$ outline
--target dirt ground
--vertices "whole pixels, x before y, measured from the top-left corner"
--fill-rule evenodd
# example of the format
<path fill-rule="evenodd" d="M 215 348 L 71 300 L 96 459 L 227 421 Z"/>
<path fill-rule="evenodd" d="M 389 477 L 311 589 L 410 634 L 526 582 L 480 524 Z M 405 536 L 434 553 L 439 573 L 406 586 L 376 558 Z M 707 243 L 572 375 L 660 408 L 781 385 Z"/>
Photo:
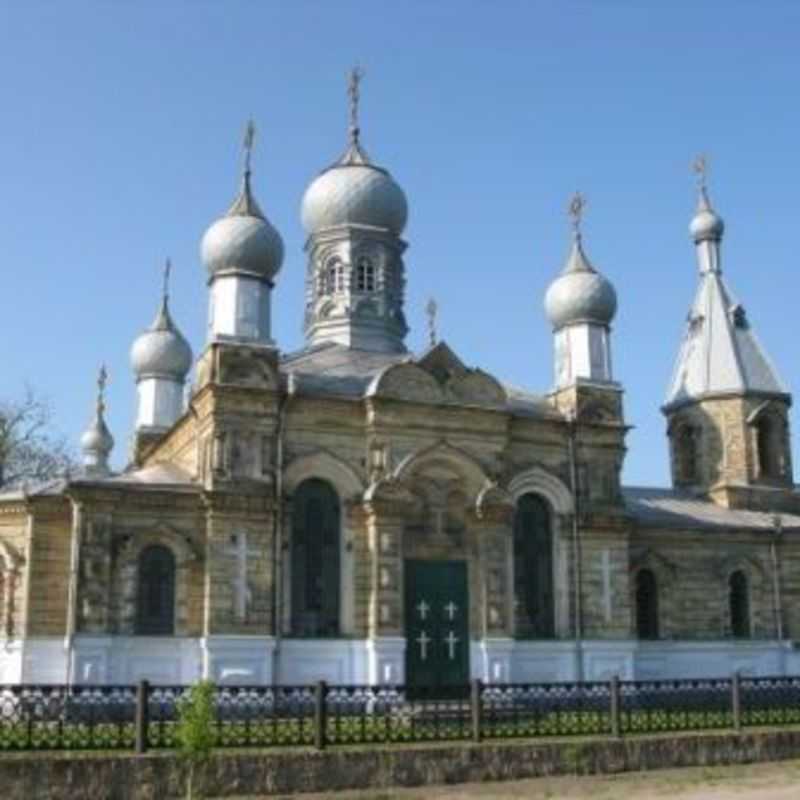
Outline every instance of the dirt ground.
<path fill-rule="evenodd" d="M 726 767 L 709 767 L 607 776 L 573 778 L 567 777 L 484 784 L 468 784 L 426 788 L 292 795 L 297 800 L 456 800 L 478 798 L 484 800 L 666 800 L 800 800 L 800 760 L 779 763 Z M 263 800 L 250 797 L 237 800 Z M 288 800 L 285 795 L 278 800 Z"/>

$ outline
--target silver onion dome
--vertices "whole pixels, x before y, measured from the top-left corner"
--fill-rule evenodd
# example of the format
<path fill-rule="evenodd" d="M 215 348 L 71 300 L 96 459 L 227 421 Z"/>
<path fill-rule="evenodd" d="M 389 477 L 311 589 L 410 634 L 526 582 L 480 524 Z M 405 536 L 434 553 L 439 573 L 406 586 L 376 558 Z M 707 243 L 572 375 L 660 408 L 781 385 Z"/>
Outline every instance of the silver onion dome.
<path fill-rule="evenodd" d="M 104 474 L 108 471 L 108 458 L 114 446 L 114 440 L 107 426 L 104 418 L 105 406 L 105 388 L 107 381 L 107 373 L 104 365 L 100 371 L 97 383 L 98 390 L 94 417 L 86 431 L 81 435 L 80 442 L 84 468 L 90 473 Z"/>
<path fill-rule="evenodd" d="M 385 229 L 397 235 L 401 234 L 407 222 L 408 208 L 404 192 L 387 171 L 372 164 L 358 143 L 354 141 L 340 160 L 324 171 L 309 185 L 302 200 L 301 211 L 302 224 L 309 235 L 326 229 L 346 225 L 359 225 Z"/>
<path fill-rule="evenodd" d="M 697 210 L 690 224 L 690 234 L 695 242 L 710 240 L 720 240 L 724 232 L 724 221 L 711 207 L 706 188 L 701 186 Z"/>
<path fill-rule="evenodd" d="M 279 271 L 283 262 L 284 248 L 281 236 L 266 218 L 253 197 L 250 185 L 250 172 L 246 169 L 239 195 L 224 216 L 213 223 L 204 234 L 201 244 L 201 256 L 211 278 L 224 273 L 242 273 L 272 281 Z"/>
<path fill-rule="evenodd" d="M 617 306 L 617 299 L 615 290 L 612 284 L 592 267 L 583 250 L 580 234 L 576 234 L 566 265 L 562 273 L 550 284 L 545 297 L 545 308 L 547 316 L 554 329 L 559 329 L 567 325 L 582 322 L 591 322 L 607 325 L 613 320 Z"/>
<path fill-rule="evenodd" d="M 188 343 L 174 323 L 168 310 L 168 300 L 165 294 L 159 311 L 152 325 L 135 340 L 132 346 L 130 356 L 133 370 L 138 380 L 151 377 L 167 378 L 183 383 L 192 363 L 192 352 Z"/>

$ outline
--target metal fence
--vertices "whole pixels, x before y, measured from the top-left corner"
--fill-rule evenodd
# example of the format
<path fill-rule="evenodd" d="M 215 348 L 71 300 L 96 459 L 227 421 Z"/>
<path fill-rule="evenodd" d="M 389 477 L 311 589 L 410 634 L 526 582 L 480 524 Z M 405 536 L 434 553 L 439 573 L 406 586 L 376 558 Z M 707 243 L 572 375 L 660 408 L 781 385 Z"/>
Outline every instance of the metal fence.
<path fill-rule="evenodd" d="M 444 690 L 386 686 L 329 686 L 322 682 L 309 686 L 217 686 L 214 690 L 213 708 L 216 745 L 221 748 L 307 746 L 319 748 L 342 745 L 575 736 L 617 736 L 655 733 L 731 729 L 737 731 L 749 726 L 781 726 L 800 723 L 800 677 L 733 678 L 661 681 L 624 681 L 536 684 L 484 684 L 478 681 Z M 93 750 L 174 748 L 181 699 L 189 686 L 151 686 L 144 682 L 135 686 L 0 685 L 0 750 Z"/>

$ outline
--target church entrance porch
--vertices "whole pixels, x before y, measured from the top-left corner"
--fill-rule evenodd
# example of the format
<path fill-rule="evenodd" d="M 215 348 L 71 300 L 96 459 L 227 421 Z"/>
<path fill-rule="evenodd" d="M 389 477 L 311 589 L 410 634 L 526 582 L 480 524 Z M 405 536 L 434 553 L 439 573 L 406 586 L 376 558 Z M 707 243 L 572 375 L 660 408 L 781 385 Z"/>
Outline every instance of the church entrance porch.
<path fill-rule="evenodd" d="M 406 682 L 411 693 L 421 689 L 439 691 L 446 695 L 458 688 L 465 690 L 469 681 L 469 605 L 466 561 L 433 561 L 407 560 L 405 564 Z"/>

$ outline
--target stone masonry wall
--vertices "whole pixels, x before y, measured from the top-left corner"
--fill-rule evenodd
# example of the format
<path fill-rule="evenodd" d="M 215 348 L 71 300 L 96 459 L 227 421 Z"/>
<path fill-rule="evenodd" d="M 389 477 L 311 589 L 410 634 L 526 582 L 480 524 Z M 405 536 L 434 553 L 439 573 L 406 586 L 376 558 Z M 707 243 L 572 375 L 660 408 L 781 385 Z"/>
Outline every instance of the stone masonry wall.
<path fill-rule="evenodd" d="M 800 731 L 794 730 L 737 734 L 727 733 L 597 740 L 439 745 L 292 752 L 219 754 L 212 759 L 203 774 L 207 796 L 224 797 L 365 789 L 508 780 L 570 774 L 606 774 L 677 767 L 725 765 L 797 758 L 800 754 Z M 102 756 L 66 754 L 11 755 L 0 759 L 0 779 L 6 800 L 164 800 L 184 796 L 183 765 L 170 754 Z"/>

